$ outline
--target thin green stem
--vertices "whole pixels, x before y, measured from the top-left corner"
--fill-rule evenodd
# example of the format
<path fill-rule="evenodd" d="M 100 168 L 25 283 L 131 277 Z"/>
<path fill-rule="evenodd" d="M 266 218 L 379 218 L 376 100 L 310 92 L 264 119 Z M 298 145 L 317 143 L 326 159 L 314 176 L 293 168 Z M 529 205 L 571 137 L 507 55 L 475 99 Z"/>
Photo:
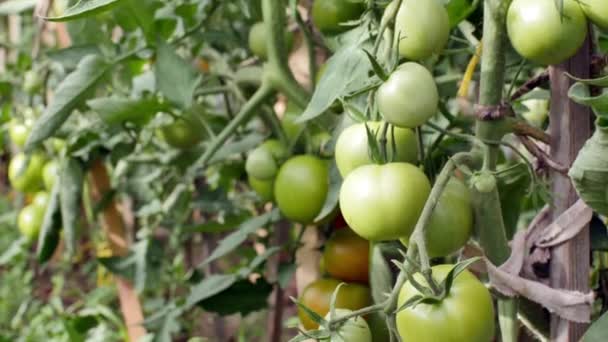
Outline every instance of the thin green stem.
<path fill-rule="evenodd" d="M 262 111 L 264 116 L 265 120 L 264 120 L 271 130 L 274 136 L 280 140 L 285 147 L 289 144 L 288 139 L 281 125 L 280 121 L 272 109 L 264 108 Z"/>
<path fill-rule="evenodd" d="M 387 136 L 389 126 L 389 122 L 384 122 L 382 126 L 381 133 L 379 141 L 380 145 L 380 151 L 384 162 L 389 162 L 388 159 L 388 149 L 387 145 L 388 141 Z"/>

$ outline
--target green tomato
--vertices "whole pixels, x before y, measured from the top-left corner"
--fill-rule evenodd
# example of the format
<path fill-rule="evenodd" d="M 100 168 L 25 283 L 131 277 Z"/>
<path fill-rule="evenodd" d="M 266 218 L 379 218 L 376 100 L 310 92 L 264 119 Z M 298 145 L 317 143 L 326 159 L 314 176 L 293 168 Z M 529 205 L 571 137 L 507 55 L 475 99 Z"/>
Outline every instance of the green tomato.
<path fill-rule="evenodd" d="M 49 194 L 48 193 L 44 191 L 40 191 L 34 195 L 31 205 L 33 205 L 45 211 L 48 205 L 50 198 Z"/>
<path fill-rule="evenodd" d="M 43 155 L 39 153 L 35 153 L 31 155 L 28 162 L 28 158 L 24 153 L 19 153 L 13 157 L 9 165 L 9 179 L 12 186 L 17 190 L 23 192 L 34 192 L 42 188 L 43 184 L 42 171 L 45 161 L 45 159 Z"/>
<path fill-rule="evenodd" d="M 530 99 L 521 102 L 529 109 L 521 115 L 531 124 L 536 127 L 542 127 L 548 117 L 549 113 L 549 101 L 545 99 Z"/>
<path fill-rule="evenodd" d="M 32 204 L 24 207 L 20 212 L 17 219 L 17 224 L 18 228 L 22 235 L 26 237 L 30 241 L 35 241 L 37 238 L 44 219 L 44 209 Z"/>
<path fill-rule="evenodd" d="M 21 148 L 24 146 L 28 138 L 32 128 L 32 122 L 30 119 L 26 119 L 24 122 L 20 122 L 14 119 L 9 123 L 9 136 L 14 145 Z"/>
<path fill-rule="evenodd" d="M 604 0 L 585 0 L 580 2 L 580 5 L 589 20 L 599 27 L 604 30 L 608 30 L 608 2 Z"/>
<path fill-rule="evenodd" d="M 368 138 L 366 126 L 379 138 L 381 133 L 382 123 L 378 122 L 367 122 L 353 125 L 345 129 L 338 138 L 335 149 L 335 156 L 338 169 L 342 177 L 346 177 L 351 171 L 363 165 L 372 164 L 373 162 L 370 156 L 368 145 Z M 411 129 L 391 126 L 387 132 L 387 155 L 389 160 L 395 162 L 403 162 L 412 163 L 416 162 L 418 155 L 418 142 L 414 133 Z M 392 148 L 394 144 L 396 151 Z"/>
<path fill-rule="evenodd" d="M 326 34 L 335 34 L 343 32 L 349 29 L 349 26 L 342 25 L 342 23 L 358 19 L 363 12 L 365 8 L 362 2 L 357 2 L 349 0 L 316 0 L 313 2 L 312 13 L 312 18 L 315 25 L 320 31 Z"/>
<path fill-rule="evenodd" d="M 278 166 L 270 151 L 262 147 L 258 147 L 249 153 L 247 158 L 245 167 L 247 174 L 259 180 L 271 180 L 275 177 L 278 170 Z"/>
<path fill-rule="evenodd" d="M 40 76 L 38 72 L 34 70 L 29 70 L 24 74 L 23 89 L 26 92 L 30 94 L 34 94 L 40 90 L 43 84 L 43 80 Z"/>
<path fill-rule="evenodd" d="M 262 200 L 268 202 L 274 199 L 274 179 L 268 180 L 260 180 L 248 175 L 248 181 L 250 186 L 259 196 Z"/>
<path fill-rule="evenodd" d="M 349 319 L 339 328 L 338 332 L 332 335 L 330 342 L 372 342 L 372 334 L 369 326 L 363 317 L 355 317 Z M 334 319 L 346 316 L 352 314 L 353 310 L 343 309 L 335 309 L 334 314 Z M 329 312 L 324 318 L 329 321 L 331 315 Z"/>
<path fill-rule="evenodd" d="M 520 55 L 537 63 L 547 65 L 558 64 L 574 55 L 583 44 L 587 34 L 587 21 L 581 8 L 575 0 L 563 0 L 563 16 L 559 11 L 554 0 L 514 0 L 510 5 L 507 16 L 507 23 L 508 35 L 513 46 Z"/>
<path fill-rule="evenodd" d="M 395 40 L 398 40 L 400 56 L 412 60 L 421 60 L 429 58 L 434 54 L 440 54 L 443 50 L 448 40 L 450 28 L 449 23 L 449 17 L 447 11 L 438 0 L 403 0 L 400 9 L 398 10 L 395 22 Z"/>
<path fill-rule="evenodd" d="M 359 235 L 368 240 L 375 241 L 394 240 L 411 235 L 431 190 L 430 182 L 424 173 L 414 166 L 407 163 L 391 163 L 383 165 L 364 165 L 351 172 L 343 182 L 340 192 L 340 205 L 341 211 L 348 225 Z"/>
<path fill-rule="evenodd" d="M 267 51 L 267 40 L 270 38 L 266 31 L 266 25 L 262 22 L 258 22 L 253 25 L 250 30 L 249 35 L 249 47 L 251 52 L 255 55 L 262 59 L 267 59 L 268 56 Z M 287 46 L 287 51 L 291 50 L 293 43 L 293 34 L 289 30 L 285 30 L 284 35 Z"/>
<path fill-rule="evenodd" d="M 303 111 L 299 108 L 292 102 L 289 102 L 286 109 L 285 113 L 281 121 L 281 125 L 290 143 L 293 143 L 299 136 L 305 127 L 305 124 L 295 122 L 299 117 Z"/>
<path fill-rule="evenodd" d="M 317 280 L 308 285 L 302 292 L 298 301 L 316 313 L 323 317 L 329 312 L 332 295 L 341 282 L 335 279 L 328 278 Z M 355 284 L 344 284 L 340 289 L 336 297 L 335 308 L 357 310 L 371 305 L 371 296 L 370 289 L 366 286 Z M 298 309 L 298 315 L 305 330 L 310 330 L 315 329 L 319 326 L 302 310 Z"/>
<path fill-rule="evenodd" d="M 269 139 L 264 142 L 259 146 L 269 151 L 277 162 L 281 162 L 289 156 L 289 152 L 285 146 L 279 140 L 273 139 Z"/>
<path fill-rule="evenodd" d="M 206 136 L 206 132 L 205 128 L 197 114 L 191 113 L 187 113 L 184 117 L 176 119 L 173 123 L 160 128 L 159 133 L 162 138 L 171 146 L 180 149 L 189 149 L 195 146 L 203 140 Z"/>
<path fill-rule="evenodd" d="M 58 177 L 59 173 L 59 168 L 58 164 L 55 160 L 51 160 L 44 165 L 42 173 L 43 181 L 46 190 L 51 191 Z"/>
<path fill-rule="evenodd" d="M 495 329 L 494 309 L 491 295 L 487 288 L 469 271 L 465 270 L 455 278 L 448 296 L 439 303 L 435 304 L 419 304 L 408 308 L 397 313 L 396 321 L 399 334 L 403 342 L 459 342 L 463 341 L 472 342 L 484 342 L 493 341 Z M 398 308 L 414 296 L 422 294 L 408 281 L 401 289 L 398 301 Z M 432 268 L 433 278 L 439 282 L 443 281 L 454 265 L 439 265 Z M 414 277 L 420 284 L 426 284 L 422 275 L 418 273 Z"/>
<path fill-rule="evenodd" d="M 434 115 L 437 113 L 439 100 L 438 88 L 431 73 L 426 68 L 419 64 L 411 62 L 400 65 L 379 88 L 377 94 L 377 100 L 378 108 L 386 121 L 399 127 L 408 128 L 415 128 L 423 124 Z"/>
<path fill-rule="evenodd" d="M 275 198 L 278 206 L 281 211 L 288 219 L 305 224 L 313 221 L 321 211 L 324 205 L 327 196 L 329 185 L 329 176 L 328 167 L 326 162 L 314 156 L 308 155 L 302 155 L 291 158 L 281 167 L 275 180 L 274 191 Z"/>
<path fill-rule="evenodd" d="M 316 153 L 324 157 L 332 157 L 332 151 L 330 151 L 329 147 L 332 137 L 330 133 L 325 131 L 321 131 L 313 135 L 310 140 L 312 149 Z"/>
<path fill-rule="evenodd" d="M 473 212 L 471 195 L 468 188 L 463 181 L 453 177 L 448 183 L 435 208 L 426 229 L 425 239 L 427 247 L 427 251 L 430 257 L 440 257 L 449 255 L 457 251 L 464 246 L 469 239 L 473 229 Z M 409 238 L 400 240 L 407 246 Z"/>

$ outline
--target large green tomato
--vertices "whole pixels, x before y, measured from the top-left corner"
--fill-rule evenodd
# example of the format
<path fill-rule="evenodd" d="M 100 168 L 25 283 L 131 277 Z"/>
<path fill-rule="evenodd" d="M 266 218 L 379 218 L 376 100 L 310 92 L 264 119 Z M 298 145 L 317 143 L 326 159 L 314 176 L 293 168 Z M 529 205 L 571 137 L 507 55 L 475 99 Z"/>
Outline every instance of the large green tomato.
<path fill-rule="evenodd" d="M 347 223 L 357 234 L 366 239 L 373 241 L 393 240 L 411 235 L 431 190 L 430 182 L 424 173 L 410 163 L 391 163 L 383 165 L 364 165 L 351 172 L 343 182 L 340 192 L 340 205 L 341 211 Z"/>
<path fill-rule="evenodd" d="M 269 35 L 266 32 L 266 25 L 262 22 L 258 22 L 251 27 L 249 34 L 249 47 L 252 53 L 262 59 L 267 59 L 267 40 L 269 39 Z M 289 30 L 285 30 L 284 35 L 288 50 L 291 50 L 293 43 L 293 34 Z"/>
<path fill-rule="evenodd" d="M 422 60 L 442 52 L 449 38 L 449 17 L 446 9 L 442 6 L 438 0 L 403 0 L 400 8 L 397 13 L 395 24 L 395 38 L 399 43 L 399 55 L 410 60 Z"/>
<path fill-rule="evenodd" d="M 248 181 L 250 186 L 259 196 L 262 200 L 268 202 L 274 199 L 274 179 L 268 180 L 260 180 L 252 176 L 248 176 Z"/>
<path fill-rule="evenodd" d="M 329 342 L 372 342 L 372 334 L 369 326 L 363 317 L 355 317 L 347 320 L 339 329 L 337 333 L 332 336 Z M 343 309 L 335 309 L 333 318 L 335 319 L 349 315 L 353 313 L 353 310 Z M 329 321 L 331 318 L 329 312 L 324 318 Z"/>
<path fill-rule="evenodd" d="M 12 142 L 18 147 L 23 147 L 27 140 L 31 131 L 32 125 L 32 121 L 28 119 L 23 122 L 20 122 L 14 119 L 9 123 L 9 136 Z"/>
<path fill-rule="evenodd" d="M 335 279 L 326 278 L 315 281 L 308 285 L 303 291 L 299 299 L 301 303 L 323 317 L 329 312 L 331 299 L 333 293 L 341 282 Z M 336 308 L 356 310 L 369 306 L 371 303 L 371 296 L 370 289 L 366 286 L 355 284 L 348 284 L 341 286 L 336 298 Z M 306 330 L 316 329 L 318 326 L 303 310 L 299 309 L 298 315 L 303 326 Z"/>
<path fill-rule="evenodd" d="M 326 241 L 323 252 L 322 261 L 325 270 L 330 276 L 343 281 L 348 282 L 369 283 L 369 242 L 359 236 L 349 229 L 343 229 L 334 232 L 332 236 Z M 348 267 L 344 267 L 347 263 Z"/>
<path fill-rule="evenodd" d="M 34 192 L 42 188 L 43 184 L 42 171 L 45 161 L 44 156 L 38 152 L 31 155 L 28 162 L 28 158 L 24 153 L 19 153 L 13 157 L 9 165 L 9 179 L 13 187 L 19 191 L 24 192 Z"/>
<path fill-rule="evenodd" d="M 440 304 L 418 304 L 397 313 L 397 329 L 403 342 L 460 342 L 464 341 L 471 342 L 486 342 L 493 341 L 495 329 L 493 301 L 489 291 L 473 274 L 466 270 L 457 276 L 452 285 L 450 293 Z M 399 307 L 416 295 L 421 295 L 408 281 L 402 288 L 399 295 L 398 303 Z M 454 265 L 439 265 L 432 268 L 433 277 L 439 282 L 443 281 Z M 421 274 L 416 274 L 415 279 L 422 284 L 427 284 Z"/>
<path fill-rule="evenodd" d="M 349 26 L 344 26 L 343 23 L 353 20 L 358 19 L 365 9 L 363 2 L 357 2 L 349 0 L 316 0 L 313 2 L 312 13 L 312 18 L 315 25 L 320 31 L 326 34 L 335 34 L 343 32 L 349 29 Z"/>
<path fill-rule="evenodd" d="M 588 18 L 592 22 L 599 27 L 604 30 L 608 30 L 608 1 L 604 0 L 585 0 L 580 2 L 580 5 Z"/>
<path fill-rule="evenodd" d="M 37 238 L 44 219 L 44 209 L 34 204 L 30 204 L 32 205 L 25 206 L 20 212 L 17 219 L 17 224 L 18 228 L 22 235 L 26 237 L 30 241 L 35 241 Z"/>
<path fill-rule="evenodd" d="M 446 256 L 455 252 L 465 245 L 470 237 L 473 227 L 473 212 L 470 193 L 468 187 L 460 180 L 456 178 L 452 178 L 448 183 L 435 208 L 426 229 L 426 237 L 427 249 L 429 256 L 434 257 Z M 405 238 L 401 240 L 407 246 L 409 240 Z"/>
<path fill-rule="evenodd" d="M 563 0 L 563 16 L 559 11 L 554 0 L 514 0 L 509 8 L 507 16 L 507 23 L 508 35 L 513 46 L 520 55 L 537 63 L 548 65 L 560 63 L 574 55 L 582 45 L 587 35 L 587 21 L 579 4 L 573 0 Z"/>
<path fill-rule="evenodd" d="M 380 138 L 382 124 L 378 122 L 368 122 L 353 125 L 345 129 L 338 138 L 335 149 L 335 156 L 338 169 L 342 177 L 346 177 L 351 171 L 361 166 L 373 163 L 369 151 L 366 124 L 370 131 Z M 404 162 L 413 163 L 417 160 L 418 152 L 418 142 L 414 133 L 411 129 L 392 126 L 387 132 L 387 155 L 389 160 L 395 162 Z M 393 144 L 396 149 L 396 154 L 393 148 Z"/>
<path fill-rule="evenodd" d="M 328 191 L 329 185 L 329 175 L 327 163 L 325 161 L 310 155 L 302 155 L 291 158 L 283 164 L 279 171 L 275 180 L 274 191 L 275 198 L 278 206 L 281 211 L 287 218 L 300 223 L 309 223 L 313 221 L 323 208 Z"/>
<path fill-rule="evenodd" d="M 174 122 L 161 128 L 159 132 L 161 137 L 171 146 L 180 149 L 188 149 L 193 147 L 202 141 L 206 136 L 205 128 L 197 114 L 191 113 L 187 113 L 184 117 L 176 119 Z"/>
<path fill-rule="evenodd" d="M 438 88 L 431 73 L 426 68 L 419 64 L 411 62 L 400 65 L 379 88 L 377 94 L 377 101 L 378 107 L 385 120 L 394 125 L 406 128 L 414 128 L 420 126 L 437 113 L 439 100 Z"/>
<path fill-rule="evenodd" d="M 43 174 L 42 174 L 44 186 L 47 191 L 51 191 L 58 177 L 59 173 L 59 168 L 58 164 L 55 160 L 51 160 L 44 165 L 43 170 Z"/>

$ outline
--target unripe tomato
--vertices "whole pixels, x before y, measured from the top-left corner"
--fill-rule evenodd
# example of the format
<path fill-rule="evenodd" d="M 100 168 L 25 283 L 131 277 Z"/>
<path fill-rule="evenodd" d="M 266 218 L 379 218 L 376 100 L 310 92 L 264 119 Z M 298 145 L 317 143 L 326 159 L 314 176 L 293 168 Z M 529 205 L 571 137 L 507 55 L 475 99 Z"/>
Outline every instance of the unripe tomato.
<path fill-rule="evenodd" d="M 37 238 L 44 219 L 44 209 L 37 206 L 37 205 L 32 204 L 25 207 L 19 212 L 17 223 L 18 228 L 22 235 L 26 237 L 30 241 L 35 241 Z"/>
<path fill-rule="evenodd" d="M 448 183 L 435 208 L 426 229 L 426 243 L 427 251 L 430 257 L 438 257 L 450 255 L 463 247 L 470 238 L 473 228 L 473 211 L 470 192 L 464 182 L 456 178 L 452 178 Z M 401 240 L 407 247 L 409 239 L 405 238 Z"/>
<path fill-rule="evenodd" d="M 363 12 L 365 8 L 362 2 L 357 2 L 349 0 L 316 0 L 313 2 L 312 13 L 312 18 L 315 25 L 320 31 L 326 34 L 335 34 L 343 32 L 349 29 L 349 27 L 340 24 L 353 20 L 358 19 Z"/>
<path fill-rule="evenodd" d="M 275 160 L 279 162 L 288 157 L 289 153 L 289 152 L 282 142 L 278 141 L 280 140 L 273 139 L 269 139 L 264 142 L 259 146 L 269 151 Z"/>
<path fill-rule="evenodd" d="M 24 122 L 20 122 L 14 119 L 9 123 L 9 136 L 14 145 L 21 148 L 25 145 L 31 131 L 32 125 L 33 124 L 31 120 L 27 118 Z"/>
<path fill-rule="evenodd" d="M 329 185 L 329 178 L 328 167 L 326 162 L 314 156 L 308 155 L 302 155 L 291 158 L 283 164 L 279 171 L 275 180 L 274 193 L 277 204 L 282 213 L 289 219 L 301 223 L 309 223 L 313 221 L 323 208 L 325 200 L 327 196 Z"/>
<path fill-rule="evenodd" d="M 608 30 L 608 2 L 604 0 L 585 0 L 580 2 L 580 5 L 589 20 L 599 27 L 604 30 Z"/>
<path fill-rule="evenodd" d="M 339 329 L 337 333 L 332 336 L 329 342 L 372 342 L 372 334 L 369 326 L 363 317 L 355 317 L 347 320 Z M 335 309 L 333 318 L 336 319 L 352 314 L 353 310 L 341 309 Z M 324 318 L 329 321 L 332 318 L 329 312 Z"/>
<path fill-rule="evenodd" d="M 419 304 L 398 312 L 396 318 L 398 332 L 403 342 L 426 342 L 449 341 L 484 342 L 493 341 L 495 328 L 493 303 L 489 290 L 472 274 L 466 269 L 454 279 L 449 295 L 438 304 Z M 402 288 L 399 295 L 398 307 L 402 307 L 411 297 L 422 294 L 408 282 Z M 432 268 L 433 277 L 439 284 L 447 275 L 454 265 L 439 265 Z M 414 277 L 420 284 L 426 284 L 422 275 L 418 273 Z"/>
<path fill-rule="evenodd" d="M 247 158 L 245 167 L 247 174 L 259 180 L 272 180 L 275 176 L 278 171 L 278 166 L 277 162 L 273 157 L 270 151 L 262 147 L 258 147 L 250 152 Z"/>
<path fill-rule="evenodd" d="M 305 125 L 300 123 L 296 123 L 296 121 L 302 112 L 303 111 L 291 102 L 288 102 L 287 108 L 283 117 L 281 121 L 281 126 L 287 137 L 290 143 L 292 143 L 298 138 L 300 133 L 304 129 Z"/>
<path fill-rule="evenodd" d="M 353 125 L 345 129 L 340 135 L 336 143 L 335 152 L 336 163 L 342 177 L 346 177 L 350 172 L 360 166 L 373 163 L 369 151 L 366 124 L 372 133 L 376 133 L 377 138 L 380 138 L 381 122 L 368 122 Z M 389 127 L 387 134 L 387 156 L 389 161 L 414 163 L 417 159 L 418 153 L 418 142 L 414 133 L 411 129 L 396 127 Z M 393 144 L 396 149 L 396 154 L 393 148 Z"/>
<path fill-rule="evenodd" d="M 37 71 L 33 70 L 29 70 L 24 74 L 23 89 L 26 93 L 33 94 L 37 92 L 41 89 L 43 83 L 43 79 L 42 79 Z"/>
<path fill-rule="evenodd" d="M 43 169 L 42 174 L 44 186 L 47 191 L 51 191 L 58 177 L 59 172 L 59 168 L 58 164 L 55 160 L 51 160 L 44 165 Z"/>
<path fill-rule="evenodd" d="M 334 232 L 332 236 L 325 244 L 322 260 L 323 260 L 326 272 L 332 277 L 347 282 L 369 283 L 369 242 L 357 235 L 349 229 L 343 229 Z"/>
<path fill-rule="evenodd" d="M 310 140 L 311 146 L 313 151 L 324 157 L 332 157 L 332 152 L 328 147 L 331 141 L 332 137 L 330 133 L 326 131 L 322 131 L 313 135 Z"/>
<path fill-rule="evenodd" d="M 204 126 L 195 113 L 188 113 L 182 118 L 175 119 L 174 122 L 161 128 L 159 132 L 161 137 L 171 146 L 180 149 L 188 149 L 193 147 L 202 141 L 206 136 L 206 132 Z"/>
<path fill-rule="evenodd" d="M 35 206 L 45 211 L 48 205 L 50 198 L 48 193 L 43 191 L 39 191 L 41 192 L 36 193 L 31 203 L 31 205 Z"/>
<path fill-rule="evenodd" d="M 397 13 L 395 24 L 395 38 L 399 43 L 399 56 L 412 60 L 422 60 L 442 52 L 449 38 L 449 17 L 446 9 L 440 4 L 438 0 L 403 0 L 400 8 Z"/>
<path fill-rule="evenodd" d="M 424 173 L 414 166 L 407 163 L 391 163 L 383 165 L 364 165 L 351 172 L 343 182 L 340 192 L 340 208 L 347 223 L 356 233 L 367 240 L 376 241 L 393 240 L 409 236 L 412 232 L 431 190 L 430 182 Z"/>
<path fill-rule="evenodd" d="M 266 31 L 266 25 L 262 22 L 258 22 L 251 27 L 249 34 L 249 47 L 252 53 L 262 59 L 267 59 L 267 40 L 270 38 Z M 293 34 L 286 29 L 284 32 L 284 35 L 287 46 L 287 51 L 291 50 L 293 43 Z"/>
<path fill-rule="evenodd" d="M 34 192 L 42 188 L 43 184 L 42 173 L 42 169 L 45 162 L 44 156 L 38 152 L 31 155 L 28 163 L 28 158 L 24 153 L 19 153 L 13 157 L 9 165 L 9 179 L 12 186 L 17 190 L 23 192 Z"/>
<path fill-rule="evenodd" d="M 378 108 L 386 121 L 399 127 L 410 128 L 414 128 L 420 126 L 437 113 L 439 100 L 439 96 L 437 86 L 432 75 L 426 68 L 419 64 L 411 62 L 400 65 L 379 88 L 377 94 L 377 100 Z"/>
<path fill-rule="evenodd" d="M 327 278 L 315 281 L 308 285 L 303 291 L 299 299 L 301 303 L 323 317 L 329 312 L 331 299 L 333 293 L 341 282 L 334 279 Z M 336 308 L 356 310 L 369 306 L 371 303 L 371 296 L 370 289 L 366 286 L 355 284 L 344 284 L 340 289 L 336 298 Z M 307 330 L 316 329 L 318 326 L 303 310 L 299 309 L 298 314 L 303 327 Z"/>
<path fill-rule="evenodd" d="M 266 180 L 260 180 L 248 175 L 248 181 L 250 186 L 259 196 L 262 200 L 268 202 L 274 199 L 274 179 Z"/>
<path fill-rule="evenodd" d="M 573 0 L 563 0 L 563 16 L 559 11 L 554 0 L 514 0 L 510 5 L 507 16 L 507 23 L 508 35 L 513 46 L 520 55 L 537 63 L 548 65 L 560 63 L 574 55 L 582 45 L 587 35 L 587 22 L 581 7 Z"/>

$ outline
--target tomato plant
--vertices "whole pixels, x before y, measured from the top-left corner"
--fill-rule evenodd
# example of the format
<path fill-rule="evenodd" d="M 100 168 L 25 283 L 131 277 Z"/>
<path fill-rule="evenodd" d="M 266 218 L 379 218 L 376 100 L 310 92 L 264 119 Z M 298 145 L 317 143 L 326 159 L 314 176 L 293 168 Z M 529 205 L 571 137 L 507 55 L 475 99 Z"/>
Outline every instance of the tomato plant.
<path fill-rule="evenodd" d="M 332 1 L 322 0 L 313 2 L 312 15 L 313 21 L 316 27 L 323 32 L 329 34 L 333 34 L 348 30 L 347 22 L 353 20 L 357 19 L 364 9 L 364 7 L 361 2 L 356 1 L 340 0 Z"/>
<path fill-rule="evenodd" d="M 435 54 L 440 54 L 447 43 L 450 29 L 448 13 L 439 1 L 412 1 L 406 0 L 398 10 L 395 20 L 395 39 L 398 43 L 399 55 L 411 60 L 423 60 Z M 419 93 L 424 94 L 425 90 Z"/>

